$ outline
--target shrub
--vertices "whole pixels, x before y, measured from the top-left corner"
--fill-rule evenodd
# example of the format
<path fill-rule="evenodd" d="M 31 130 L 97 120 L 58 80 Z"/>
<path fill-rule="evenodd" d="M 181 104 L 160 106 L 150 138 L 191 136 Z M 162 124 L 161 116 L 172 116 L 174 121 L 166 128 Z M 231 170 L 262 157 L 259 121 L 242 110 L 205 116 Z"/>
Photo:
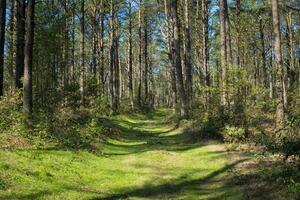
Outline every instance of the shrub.
<path fill-rule="evenodd" d="M 236 127 L 226 126 L 223 131 L 223 138 L 225 142 L 230 143 L 237 143 L 242 141 L 243 139 L 244 141 L 245 135 L 245 130 L 242 128 Z"/>
<path fill-rule="evenodd" d="M 20 91 L 16 91 L 9 96 L 5 96 L 0 99 L 0 128 L 1 132 L 0 134 L 4 134 L 13 133 L 15 134 L 24 132 L 24 127 L 22 121 L 23 123 L 24 117 L 22 111 L 21 105 L 22 105 L 21 97 L 21 93 Z"/>

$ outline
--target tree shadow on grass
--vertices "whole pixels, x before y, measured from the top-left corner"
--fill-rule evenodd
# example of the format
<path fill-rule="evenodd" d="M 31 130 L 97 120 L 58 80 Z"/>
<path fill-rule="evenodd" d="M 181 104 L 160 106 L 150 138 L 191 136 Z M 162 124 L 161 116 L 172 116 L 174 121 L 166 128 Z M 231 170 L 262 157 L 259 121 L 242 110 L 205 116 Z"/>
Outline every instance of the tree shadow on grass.
<path fill-rule="evenodd" d="M 166 112 L 160 112 L 160 114 L 154 113 L 150 114 L 156 116 L 156 120 L 149 125 L 149 122 L 145 121 L 137 120 L 133 120 L 131 116 L 125 119 L 122 118 L 116 119 L 99 118 L 97 122 L 100 125 L 104 125 L 108 127 L 120 130 L 120 134 L 114 137 L 110 136 L 107 137 L 115 141 L 106 140 L 105 145 L 114 149 L 118 149 L 120 151 L 107 151 L 101 153 L 106 156 L 125 155 L 142 153 L 144 152 L 158 150 L 178 152 L 181 152 L 201 147 L 208 143 L 204 140 L 195 139 L 194 134 L 189 134 L 185 132 L 180 131 L 177 133 L 173 132 L 178 129 L 177 123 L 171 125 L 166 122 L 162 122 L 162 118 L 166 117 Z M 141 117 L 139 114 L 139 120 Z M 150 128 L 153 127 L 153 130 Z"/>
<path fill-rule="evenodd" d="M 201 186 L 213 182 L 214 178 L 224 173 L 233 168 L 238 164 L 243 162 L 248 159 L 242 159 L 213 172 L 201 178 L 192 180 L 186 179 L 185 177 L 166 183 L 158 185 L 146 185 L 143 187 L 116 194 L 109 195 L 102 197 L 96 197 L 91 199 L 96 200 L 110 200 L 125 199 L 131 197 L 139 197 L 148 198 L 152 197 L 153 198 L 161 196 L 176 196 L 182 194 L 182 190 L 192 190 L 188 192 L 193 192 L 197 194 L 203 192 L 201 190 Z M 221 196 L 215 196 L 210 199 L 222 199 Z M 220 188 L 221 191 L 226 189 Z M 214 192 L 213 190 L 206 192 Z"/>
<path fill-rule="evenodd" d="M 50 191 L 44 190 L 45 191 L 40 191 L 32 193 L 26 194 L 12 194 L 2 195 L 0 196 L 0 200 L 17 200 L 15 199 L 22 200 L 39 199 L 47 195 L 50 195 L 51 193 Z"/>

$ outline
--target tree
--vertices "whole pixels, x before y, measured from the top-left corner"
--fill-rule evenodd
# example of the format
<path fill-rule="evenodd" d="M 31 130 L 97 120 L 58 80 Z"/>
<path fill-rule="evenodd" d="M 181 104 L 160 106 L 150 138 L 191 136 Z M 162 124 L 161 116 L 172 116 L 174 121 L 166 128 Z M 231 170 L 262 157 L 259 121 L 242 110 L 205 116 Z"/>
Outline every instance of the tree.
<path fill-rule="evenodd" d="M 221 60 L 220 58 L 221 64 L 221 102 L 223 106 L 226 106 L 227 104 L 227 91 L 226 93 L 227 87 L 226 89 L 227 85 L 226 83 L 227 81 L 227 69 L 228 65 L 227 54 L 227 48 L 226 25 L 226 16 L 227 10 L 226 12 L 227 7 L 226 4 L 227 4 L 226 0 L 220 0 L 220 29 L 221 49 Z"/>
<path fill-rule="evenodd" d="M 148 54 L 148 27 L 147 10 L 146 6 L 145 4 L 144 15 L 144 67 L 144 92 L 145 98 L 144 96 L 145 102 L 145 103 L 148 107 L 149 99 L 149 94 L 148 79 L 149 71 Z"/>
<path fill-rule="evenodd" d="M 142 4 L 142 0 L 139 0 L 139 4 L 138 19 L 138 28 L 139 46 L 139 59 L 138 63 L 139 67 L 139 74 L 138 87 L 138 91 L 137 100 L 139 107 L 141 107 L 141 103 L 142 89 L 142 24 L 141 20 Z"/>
<path fill-rule="evenodd" d="M 276 124 L 277 128 L 281 128 L 283 126 L 284 120 L 284 109 L 283 80 L 283 65 L 281 47 L 281 39 L 280 24 L 278 8 L 278 1 L 276 0 L 272 0 L 272 16 L 273 26 L 275 38 L 274 44 L 275 52 L 275 58 L 276 78 L 276 89 L 277 97 L 276 118 Z"/>
<path fill-rule="evenodd" d="M 81 0 L 81 9 L 80 28 L 81 37 L 80 54 L 80 91 L 80 96 L 81 104 L 84 104 L 85 92 L 85 1 L 83 0 Z"/>
<path fill-rule="evenodd" d="M 176 73 L 179 86 L 180 100 L 180 114 L 183 119 L 188 118 L 189 115 L 188 110 L 188 103 L 185 89 L 184 84 L 183 76 L 182 72 L 181 55 L 180 51 L 181 47 L 181 40 L 179 35 L 180 31 L 180 27 L 178 11 L 178 2 L 179 1 L 175 0 L 171 2 L 172 17 L 174 22 L 174 36 L 172 44 L 173 42 L 174 47 L 173 52 L 174 50 L 175 61 Z"/>
<path fill-rule="evenodd" d="M 22 80 L 21 80 L 24 74 L 24 48 L 25 24 L 25 10 L 26 4 L 25 0 L 17 0 L 17 14 L 16 12 L 17 18 L 17 32 L 16 51 L 16 87 L 20 89 L 23 85 L 22 84 Z"/>
<path fill-rule="evenodd" d="M 34 16 L 35 0 L 28 0 L 28 3 L 26 11 L 26 36 L 25 49 L 24 72 L 23 93 L 23 106 L 24 112 L 27 116 L 31 116 L 33 108 L 32 91 L 32 74 L 33 54 L 34 34 Z"/>
<path fill-rule="evenodd" d="M 189 107 L 192 100 L 193 87 L 192 76 L 192 72 L 191 53 L 191 47 L 190 28 L 190 22 L 189 17 L 190 19 L 189 12 L 189 0 L 185 0 L 185 10 L 185 30 L 184 28 L 185 34 L 185 60 L 186 74 L 185 72 L 186 78 L 186 88 L 187 100 L 189 105 Z"/>
<path fill-rule="evenodd" d="M 203 34 L 202 41 L 202 48 L 203 64 L 205 75 L 205 85 L 209 87 L 210 85 L 210 79 L 209 60 L 209 29 L 208 31 L 209 25 L 209 12 L 208 7 L 209 9 L 210 0 L 202 0 L 202 30 Z M 206 105 L 208 100 L 209 96 L 209 93 L 206 93 Z"/>
<path fill-rule="evenodd" d="M 134 109 L 134 100 L 133 83 L 133 44 L 132 37 L 133 39 L 132 30 L 132 4 L 129 0 L 128 5 L 128 9 L 129 25 L 128 30 L 129 28 L 129 37 L 128 41 L 129 45 L 128 60 L 128 85 L 130 100 L 131 105 L 131 109 Z"/>
<path fill-rule="evenodd" d="M 0 5 L 0 96 L 3 96 L 3 90 L 4 72 L 4 46 L 5 34 L 6 16 L 6 0 L 1 0 Z"/>

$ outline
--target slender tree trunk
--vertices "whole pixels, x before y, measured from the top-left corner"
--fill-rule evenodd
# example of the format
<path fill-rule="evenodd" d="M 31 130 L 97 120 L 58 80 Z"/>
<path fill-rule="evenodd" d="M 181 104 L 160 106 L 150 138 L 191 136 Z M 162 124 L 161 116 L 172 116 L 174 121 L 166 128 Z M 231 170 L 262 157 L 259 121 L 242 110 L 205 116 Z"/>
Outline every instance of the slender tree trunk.
<path fill-rule="evenodd" d="M 139 26 L 138 30 L 139 38 L 139 76 L 138 87 L 138 91 L 137 100 L 139 107 L 141 107 L 141 103 L 142 87 L 142 30 L 141 17 L 142 1 L 143 0 L 140 0 L 139 3 L 138 20 Z"/>
<path fill-rule="evenodd" d="M 131 109 L 134 109 L 134 102 L 133 85 L 133 60 L 132 41 L 132 5 L 130 1 L 128 6 L 129 24 L 129 47 L 128 64 L 128 84 L 130 100 L 131 105 Z"/>
<path fill-rule="evenodd" d="M 144 72 L 144 92 L 145 98 L 144 96 L 145 102 L 145 103 L 148 107 L 149 99 L 149 86 L 148 81 L 149 71 L 148 54 L 148 30 L 147 14 L 145 11 L 144 16 L 144 65 L 145 63 Z"/>
<path fill-rule="evenodd" d="M 16 32 L 15 34 L 16 23 L 15 25 L 16 19 L 16 4 L 15 0 L 11 0 L 10 3 L 10 14 L 9 31 L 9 36 L 8 34 L 9 40 L 8 58 L 8 62 L 9 84 L 9 89 L 10 93 L 12 93 L 14 88 L 14 84 L 15 80 L 14 77 L 15 58 L 15 40 Z"/>
<path fill-rule="evenodd" d="M 272 0 L 272 5 L 273 25 L 275 37 L 274 45 L 275 49 L 275 54 L 276 74 L 276 88 L 277 98 L 276 119 L 276 127 L 280 129 L 283 125 L 284 121 L 284 97 L 283 92 L 284 94 L 283 85 L 283 65 L 281 49 L 281 39 L 280 24 L 278 8 L 278 1 L 276 0 Z"/>
<path fill-rule="evenodd" d="M 181 113 L 180 113 L 182 118 L 188 118 L 189 115 L 188 110 L 188 104 L 184 83 L 182 71 L 181 54 L 180 52 L 181 48 L 181 40 L 179 35 L 180 31 L 180 26 L 178 12 L 178 2 L 179 1 L 175 0 L 171 3 L 172 12 L 172 16 L 174 21 L 174 39 L 173 37 L 174 50 L 175 62 L 177 79 L 179 84 L 180 99 L 181 107 L 180 106 Z"/>
<path fill-rule="evenodd" d="M 105 60 L 104 57 L 105 56 L 104 53 L 104 5 L 103 0 L 101 0 L 100 3 L 100 9 L 101 25 L 101 41 L 100 45 L 101 57 L 100 78 L 101 82 L 102 92 L 104 94 L 105 89 L 105 85 L 104 68 L 104 63 L 105 65 L 104 60 Z"/>
<path fill-rule="evenodd" d="M 4 86 L 3 88 L 4 75 L 4 48 L 5 34 L 6 16 L 6 0 L 1 0 L 0 5 L 0 96 L 4 96 L 3 95 Z"/>
<path fill-rule="evenodd" d="M 273 99 L 273 92 L 274 94 L 273 89 L 273 55 L 272 57 L 273 53 L 273 49 L 271 44 L 269 51 L 270 51 L 270 56 L 271 54 L 269 61 L 269 98 L 272 99 Z"/>
<path fill-rule="evenodd" d="M 94 5 L 93 11 L 92 22 L 92 70 L 94 77 L 94 78 L 98 80 L 97 77 L 97 64 L 98 66 L 97 59 L 98 41 L 98 33 L 97 18 L 97 14 L 98 8 L 97 10 L 97 5 Z"/>
<path fill-rule="evenodd" d="M 118 108 L 120 91 L 119 83 L 120 85 L 119 78 L 120 74 L 119 69 L 120 71 L 119 65 L 118 40 L 116 32 L 115 8 L 115 4 L 114 4 L 113 0 L 111 0 L 111 6 L 110 10 L 111 18 L 111 34 L 110 38 L 111 42 L 110 51 L 110 83 L 111 103 L 111 110 L 112 114 L 116 114 L 118 112 Z"/>
<path fill-rule="evenodd" d="M 75 27 L 76 29 L 75 24 L 75 20 L 76 16 L 75 9 L 74 7 L 72 10 L 72 61 L 71 76 L 71 81 L 73 82 L 75 79 Z"/>
<path fill-rule="evenodd" d="M 208 9 L 210 0 L 203 0 L 202 3 L 202 24 L 203 38 L 202 42 L 203 48 L 203 65 L 205 72 L 205 80 L 206 86 L 210 86 L 210 82 L 209 57 L 209 43 L 208 39 L 209 34 L 208 32 L 209 20 L 208 22 L 209 13 Z"/>
<path fill-rule="evenodd" d="M 265 41 L 264 30 L 262 19 L 260 19 L 260 32 L 261 48 L 262 48 L 261 51 L 262 64 L 263 76 L 263 82 L 265 87 L 267 87 L 267 60 L 266 56 Z"/>
<path fill-rule="evenodd" d="M 17 32 L 16 51 L 16 86 L 19 90 L 20 89 L 23 87 L 22 82 L 22 80 L 21 80 L 24 74 L 24 48 L 25 24 L 25 4 L 26 6 L 25 0 L 17 0 Z"/>
<path fill-rule="evenodd" d="M 23 89 L 23 106 L 24 112 L 27 116 L 31 116 L 33 108 L 32 89 L 32 71 L 33 55 L 34 35 L 34 16 L 35 0 L 28 0 L 28 3 L 26 13 L 26 25 L 27 29 L 26 33 L 25 54 L 24 76 Z"/>
<path fill-rule="evenodd" d="M 228 0 L 220 0 L 220 27 L 221 47 L 221 72 L 221 104 L 226 107 L 227 103 L 227 66 L 228 68 L 227 59 L 227 45 L 226 40 L 227 42 L 226 35 L 226 1 Z"/>
<path fill-rule="evenodd" d="M 118 27 L 116 24 L 115 28 L 114 35 L 114 75 L 115 73 L 114 80 L 114 90 L 115 94 L 113 110 L 114 110 L 114 114 L 116 114 L 118 113 L 120 97 L 121 93 L 121 89 L 120 85 L 121 81 L 121 70 L 120 66 L 119 49 L 119 42 Z M 117 19 L 115 19 L 117 24 L 118 24 Z"/>
<path fill-rule="evenodd" d="M 228 4 L 227 0 L 225 2 L 224 0 L 225 10 L 225 20 L 226 34 L 227 56 L 227 63 L 228 67 L 227 65 L 228 68 L 230 63 L 231 66 L 233 62 L 232 41 L 231 38 L 231 31 L 230 20 L 228 10 Z"/>
<path fill-rule="evenodd" d="M 236 63 L 239 68 L 241 68 L 241 29 L 240 31 L 241 21 L 240 17 L 241 13 L 241 0 L 236 0 L 236 10 L 237 26 L 236 24 L 237 28 L 237 38 L 236 40 L 237 50 Z"/>
<path fill-rule="evenodd" d="M 114 6 L 113 0 L 111 0 L 110 3 L 110 13 L 111 17 L 110 26 L 111 29 L 110 34 L 110 96 L 111 96 L 110 100 L 111 110 L 112 114 L 114 114 L 114 104 L 115 100 L 114 93 L 115 95 L 114 88 L 114 61 L 115 57 L 114 50 L 115 52 L 114 47 L 115 43 L 114 42 Z"/>
<path fill-rule="evenodd" d="M 177 94 L 176 75 L 176 69 L 174 63 L 174 58 L 172 48 L 173 50 L 173 45 L 171 39 L 172 38 L 173 38 L 174 29 L 174 25 L 172 21 L 168 7 L 168 3 L 170 3 L 166 0 L 164 0 L 165 13 L 166 19 L 167 28 L 168 52 L 168 57 L 170 72 L 171 81 L 172 95 L 172 106 L 175 108 L 177 104 Z"/>
<path fill-rule="evenodd" d="M 184 8 L 185 12 L 185 58 L 186 74 L 185 72 L 186 78 L 186 90 L 188 105 L 191 106 L 193 90 L 191 89 L 193 88 L 192 75 L 191 50 L 191 46 L 190 29 L 189 22 L 190 24 L 189 15 L 189 0 L 185 0 Z"/>
<path fill-rule="evenodd" d="M 64 24 L 65 28 L 64 33 L 64 68 L 63 80 L 64 85 L 64 89 L 66 89 L 70 81 L 69 78 L 69 15 L 68 4 L 68 0 L 64 0 L 64 10 L 65 20 Z"/>
<path fill-rule="evenodd" d="M 210 78 L 209 59 L 209 29 L 208 31 L 209 23 L 208 19 L 209 15 L 209 9 L 208 11 L 209 5 L 210 0 L 202 0 L 202 30 L 203 34 L 202 41 L 202 48 L 203 64 L 205 76 L 205 84 L 208 88 L 210 85 Z M 210 96 L 209 92 L 207 91 L 205 95 L 206 103 L 206 108 L 207 108 L 209 100 L 209 96 Z"/>
<path fill-rule="evenodd" d="M 289 10 L 287 18 L 288 30 L 288 42 L 289 60 L 289 64 L 287 72 L 288 83 L 288 87 L 290 92 L 294 92 L 296 85 L 296 60 L 295 51 L 294 32 L 294 23 L 293 14 L 291 10 Z"/>
<path fill-rule="evenodd" d="M 81 0 L 81 10 L 80 27 L 81 38 L 80 51 L 80 98 L 82 106 L 84 104 L 85 92 L 85 1 L 83 0 Z"/>

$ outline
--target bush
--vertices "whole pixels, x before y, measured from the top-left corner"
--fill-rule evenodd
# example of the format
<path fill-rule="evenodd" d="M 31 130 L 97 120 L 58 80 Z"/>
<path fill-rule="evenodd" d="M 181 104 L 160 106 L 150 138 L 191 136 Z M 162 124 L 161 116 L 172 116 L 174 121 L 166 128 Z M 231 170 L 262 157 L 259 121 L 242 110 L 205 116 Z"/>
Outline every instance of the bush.
<path fill-rule="evenodd" d="M 223 138 L 225 142 L 230 143 L 237 143 L 242 141 L 243 139 L 244 141 L 245 135 L 245 130 L 242 128 L 236 127 L 226 126 L 223 131 Z"/>
<path fill-rule="evenodd" d="M 21 91 L 15 91 L 15 92 L 8 96 L 3 96 L 5 97 L 0 98 L 0 128 L 1 132 L 0 134 L 7 134 L 12 133 L 16 134 L 24 132 L 25 128 L 23 125 L 24 115 L 23 117 L 22 109 L 21 105 L 22 105 L 21 95 Z"/>

